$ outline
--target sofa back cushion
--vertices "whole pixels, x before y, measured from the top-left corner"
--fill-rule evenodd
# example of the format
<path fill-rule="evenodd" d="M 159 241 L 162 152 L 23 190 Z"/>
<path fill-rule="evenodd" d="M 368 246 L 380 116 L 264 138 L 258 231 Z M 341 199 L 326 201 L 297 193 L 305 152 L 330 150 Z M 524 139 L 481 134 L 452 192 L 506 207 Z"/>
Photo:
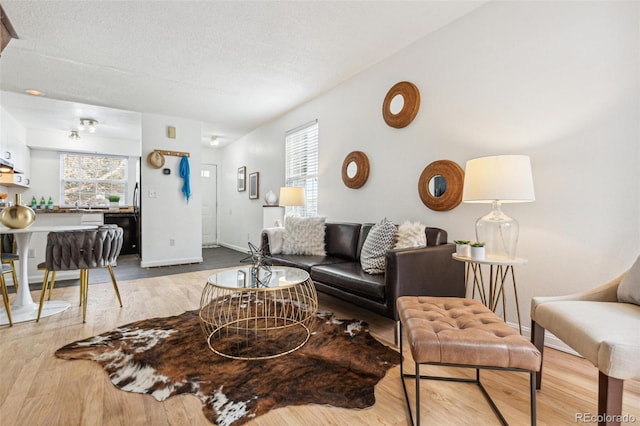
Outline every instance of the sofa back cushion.
<path fill-rule="evenodd" d="M 326 223 L 325 228 L 325 245 L 327 255 L 353 260 L 357 259 L 361 225 L 354 223 Z"/>

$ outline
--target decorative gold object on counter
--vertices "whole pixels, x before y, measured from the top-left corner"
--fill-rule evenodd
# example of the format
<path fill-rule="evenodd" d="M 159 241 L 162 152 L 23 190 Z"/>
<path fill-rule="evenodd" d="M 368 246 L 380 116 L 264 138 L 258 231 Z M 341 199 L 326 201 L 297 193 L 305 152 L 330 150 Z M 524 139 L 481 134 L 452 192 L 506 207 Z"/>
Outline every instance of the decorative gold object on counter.
<path fill-rule="evenodd" d="M 0 215 L 0 221 L 6 226 L 10 228 L 19 229 L 26 228 L 32 224 L 35 220 L 35 212 L 29 207 L 22 205 L 20 193 L 15 195 L 15 205 L 5 208 Z"/>

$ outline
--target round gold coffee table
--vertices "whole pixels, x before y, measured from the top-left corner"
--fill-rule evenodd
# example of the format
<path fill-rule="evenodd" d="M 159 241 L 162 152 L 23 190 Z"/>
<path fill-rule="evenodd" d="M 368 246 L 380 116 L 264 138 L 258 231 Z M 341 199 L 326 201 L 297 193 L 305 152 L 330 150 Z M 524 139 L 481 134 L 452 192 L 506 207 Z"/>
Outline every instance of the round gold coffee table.
<path fill-rule="evenodd" d="M 284 267 L 273 267 L 269 270 L 246 267 L 219 272 L 210 276 L 203 290 L 199 315 L 201 327 L 208 345 L 212 351 L 219 355 L 230 358 L 249 360 L 273 358 L 293 352 L 303 346 L 309 338 L 316 318 L 318 303 L 315 287 L 307 272 L 298 268 Z"/>

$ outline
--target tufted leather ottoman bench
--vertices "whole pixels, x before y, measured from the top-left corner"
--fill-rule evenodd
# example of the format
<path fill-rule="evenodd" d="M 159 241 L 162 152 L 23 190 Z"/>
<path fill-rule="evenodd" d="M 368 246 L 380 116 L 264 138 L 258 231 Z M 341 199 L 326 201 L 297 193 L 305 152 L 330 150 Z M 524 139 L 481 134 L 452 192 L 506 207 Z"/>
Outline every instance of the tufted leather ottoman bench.
<path fill-rule="evenodd" d="M 401 378 L 410 419 L 413 425 L 413 417 L 407 391 L 405 378 L 416 378 L 416 424 L 420 425 L 420 391 L 419 387 L 421 378 L 452 381 L 458 381 L 477 384 L 503 425 L 508 424 L 480 381 L 480 369 L 491 369 L 517 371 L 530 373 L 531 425 L 536 424 L 535 397 L 535 376 L 541 365 L 541 355 L 534 345 L 510 327 L 480 302 L 472 299 L 440 297 L 415 297 L 406 296 L 397 298 L 397 309 L 399 317 L 399 344 L 402 349 L 403 326 L 408 337 L 411 352 L 415 365 L 415 374 L 405 374 L 401 362 Z M 476 368 L 476 379 L 421 376 L 419 370 L 421 364 Z"/>

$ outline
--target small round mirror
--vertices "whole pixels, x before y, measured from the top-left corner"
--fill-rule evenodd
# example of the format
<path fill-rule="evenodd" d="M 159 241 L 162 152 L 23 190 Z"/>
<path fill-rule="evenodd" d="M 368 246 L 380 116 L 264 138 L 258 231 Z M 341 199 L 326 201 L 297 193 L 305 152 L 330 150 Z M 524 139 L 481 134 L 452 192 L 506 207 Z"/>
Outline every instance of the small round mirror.
<path fill-rule="evenodd" d="M 391 101 L 390 106 L 390 110 L 391 114 L 397 115 L 401 112 L 404 106 L 404 98 L 401 94 L 397 94 Z"/>
<path fill-rule="evenodd" d="M 452 209 L 459 205 L 462 200 L 462 194 L 464 178 L 464 172 L 460 166 L 454 162 L 449 160 L 438 160 L 428 165 L 421 174 L 418 183 L 418 189 L 419 195 L 423 203 L 429 208 L 436 211 L 447 211 Z"/>
<path fill-rule="evenodd" d="M 441 175 L 436 175 L 431 178 L 429 182 L 429 191 L 433 197 L 440 197 L 444 195 L 446 191 L 447 187 L 447 183 L 445 178 Z"/>
<path fill-rule="evenodd" d="M 345 185 L 350 188 L 355 189 L 362 187 L 367 181 L 369 174 L 369 167 L 370 167 L 368 158 L 365 153 L 358 151 L 353 151 L 346 156 L 343 162 L 342 169 L 342 179 Z"/>
<path fill-rule="evenodd" d="M 404 81 L 396 84 L 388 91 L 383 102 L 382 109 L 383 118 L 387 125 L 396 128 L 403 128 L 413 121 L 419 109 L 420 103 L 420 95 L 417 87 L 412 83 Z"/>
<path fill-rule="evenodd" d="M 352 179 L 356 176 L 358 169 L 358 167 L 355 161 L 351 161 L 348 165 L 346 171 L 348 178 Z"/>

